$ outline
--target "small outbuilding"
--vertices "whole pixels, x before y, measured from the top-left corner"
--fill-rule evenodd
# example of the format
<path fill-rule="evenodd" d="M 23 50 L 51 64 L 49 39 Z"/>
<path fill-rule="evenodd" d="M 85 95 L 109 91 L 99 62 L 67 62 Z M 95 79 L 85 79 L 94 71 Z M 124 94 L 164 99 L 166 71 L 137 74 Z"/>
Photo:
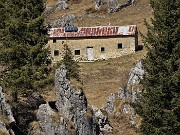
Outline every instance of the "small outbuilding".
<path fill-rule="evenodd" d="M 76 27 L 68 28 L 64 27 L 58 28 L 50 28 L 48 32 L 49 36 L 49 40 L 47 45 L 50 49 L 51 53 L 51 57 L 53 58 L 53 62 L 56 62 L 62 59 L 63 51 L 64 44 L 68 45 L 72 52 L 74 56 L 74 59 L 78 61 L 92 61 L 102 59 L 106 59 L 119 57 L 125 55 L 134 53 L 137 48 L 138 44 L 138 37 L 137 26 L 135 25 L 130 25 L 128 26 L 107 26 L 85 27 Z"/>

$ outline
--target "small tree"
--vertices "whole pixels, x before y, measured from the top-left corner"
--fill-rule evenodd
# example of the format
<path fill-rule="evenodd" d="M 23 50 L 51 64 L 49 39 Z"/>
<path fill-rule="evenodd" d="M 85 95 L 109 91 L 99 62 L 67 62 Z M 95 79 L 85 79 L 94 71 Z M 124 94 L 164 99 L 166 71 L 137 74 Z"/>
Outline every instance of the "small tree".
<path fill-rule="evenodd" d="M 67 77 L 68 79 L 73 78 L 74 78 L 78 81 L 80 81 L 79 68 L 78 70 L 79 66 L 78 63 L 74 60 L 73 59 L 73 55 L 69 47 L 67 46 L 69 45 L 64 44 L 64 53 L 62 63 L 66 66 L 67 72 Z"/>

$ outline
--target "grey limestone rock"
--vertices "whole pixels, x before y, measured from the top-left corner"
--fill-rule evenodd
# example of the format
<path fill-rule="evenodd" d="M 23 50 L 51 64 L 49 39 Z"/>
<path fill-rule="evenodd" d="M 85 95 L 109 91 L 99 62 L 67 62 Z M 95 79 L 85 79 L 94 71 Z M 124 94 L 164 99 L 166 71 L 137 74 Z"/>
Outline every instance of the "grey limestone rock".
<path fill-rule="evenodd" d="M 76 129 L 76 134 L 81 135 L 87 134 L 87 135 L 91 134 L 93 135 L 93 123 L 91 118 L 90 122 L 86 117 L 87 109 L 87 100 L 82 90 L 80 89 L 75 89 L 68 79 L 66 79 L 66 70 L 64 65 L 63 65 L 58 69 L 56 70 L 55 77 L 55 86 L 57 98 L 56 106 L 59 112 L 69 119 L 71 121 L 74 123 L 75 131 Z"/>
<path fill-rule="evenodd" d="M 2 116 L 3 117 L 7 117 L 8 121 L 9 124 L 14 123 L 15 123 L 15 120 L 11 110 L 11 106 L 6 102 L 5 95 L 3 92 L 3 90 L 1 86 L 0 87 L 0 112 Z M 6 128 L 6 126 L 2 120 L 0 120 L 0 130 L 5 133 L 9 134 L 10 133 L 13 135 L 14 133 L 12 129 L 9 129 L 9 132 Z"/>
<path fill-rule="evenodd" d="M 136 66 L 134 67 L 136 68 L 131 69 L 129 76 L 130 76 L 127 84 L 127 89 L 129 89 L 130 85 L 139 84 L 141 78 L 142 80 L 143 78 L 144 72 L 143 68 L 142 63 L 141 61 L 137 62 Z"/>
<path fill-rule="evenodd" d="M 60 10 L 64 10 L 68 8 L 68 3 L 67 5 L 66 0 L 58 0 L 58 2 L 56 4 L 51 7 L 47 7 L 45 11 L 46 14 L 48 15 L 52 13 L 53 12 Z"/>
<path fill-rule="evenodd" d="M 115 107 L 114 104 L 115 98 L 115 94 L 113 93 L 111 93 L 107 100 L 106 110 L 110 116 L 111 115 L 112 115 L 114 111 Z"/>
<path fill-rule="evenodd" d="M 120 87 L 118 92 L 118 96 L 121 100 L 125 101 L 125 93 L 124 89 Z"/>
<path fill-rule="evenodd" d="M 64 15 L 58 19 L 54 21 L 51 25 L 53 28 L 60 27 L 64 27 L 68 25 L 69 26 L 73 26 L 73 25 L 76 20 L 76 18 L 74 14 L 67 14 L 69 15 Z"/>
<path fill-rule="evenodd" d="M 140 83 L 140 80 L 143 79 L 144 72 L 142 62 L 140 61 L 136 63 L 135 67 L 131 69 L 129 76 L 128 82 L 127 83 L 126 92 L 125 96 L 127 100 L 128 99 L 129 102 L 125 103 L 127 104 L 124 104 L 122 111 L 125 115 L 126 114 L 130 116 L 129 118 L 129 122 L 132 124 L 135 124 L 135 120 L 134 122 L 135 117 L 135 113 L 134 109 L 131 104 L 131 103 L 135 102 L 136 98 L 137 100 L 137 94 L 142 90 L 138 87 L 134 89 L 132 89 L 133 87 L 134 86 Z"/>
<path fill-rule="evenodd" d="M 107 110 L 95 108 L 93 106 L 93 108 L 95 119 L 97 122 L 99 126 L 100 132 L 100 134 L 103 134 L 103 131 L 110 132 L 112 132 L 113 129 L 110 125 L 108 119 L 108 112 L 105 111 Z"/>
<path fill-rule="evenodd" d="M 67 70 L 66 70 L 64 65 L 62 65 L 56 70 L 55 77 L 55 88 L 56 92 L 57 100 L 55 104 L 55 109 L 49 106 L 49 104 L 44 104 L 40 105 L 39 110 L 38 108 L 37 119 L 39 120 L 40 126 L 42 129 L 41 135 L 98 135 L 99 132 L 94 113 L 91 108 L 87 106 L 87 100 L 82 90 L 74 87 L 71 83 L 66 77 L 66 74 Z"/>
<path fill-rule="evenodd" d="M 128 0 L 123 4 L 119 4 L 117 0 L 109 0 L 110 4 L 108 5 L 110 5 L 108 9 L 108 13 L 112 13 L 120 11 L 120 10 L 129 6 L 133 4 L 135 0 Z"/>
<path fill-rule="evenodd" d="M 10 123 L 15 122 L 15 120 L 12 113 L 10 105 L 6 102 L 5 97 L 5 95 L 2 91 L 2 87 L 0 87 L 0 99 L 1 111 L 5 114 L 7 115 L 9 122 Z"/>
<path fill-rule="evenodd" d="M 115 95 L 113 94 L 110 95 L 107 100 L 106 111 L 107 111 L 109 115 L 115 114 L 119 114 L 117 116 L 120 114 L 125 114 L 127 116 L 128 120 L 132 125 L 135 124 L 136 114 L 133 107 L 132 108 L 132 103 L 138 98 L 137 96 L 141 90 L 138 85 L 139 84 L 141 79 L 143 79 L 144 72 L 142 62 L 140 61 L 136 63 L 135 67 L 130 70 L 129 77 L 128 81 L 125 88 L 124 89 L 120 87 L 118 93 L 118 97 L 120 100 L 121 105 L 120 106 L 117 106 L 114 104 L 116 99 L 115 100 Z M 137 87 L 133 87 L 136 85 L 137 85 Z M 116 112 L 118 108 L 119 110 L 117 111 L 119 112 Z M 122 104 L 122 108 L 121 106 Z M 117 107 L 121 107 L 119 108 Z"/>
<path fill-rule="evenodd" d="M 39 133 L 42 135 L 68 135 L 67 127 L 67 123 L 64 119 L 63 117 L 53 110 L 51 108 L 48 104 L 49 103 L 40 105 L 37 113 L 37 118 L 39 121 L 40 127 L 42 128 L 42 132 Z"/>
<path fill-rule="evenodd" d="M 67 5 L 66 0 L 59 0 L 55 5 L 55 11 L 57 11 L 63 9 L 64 10 L 68 8 L 68 3 Z"/>
<path fill-rule="evenodd" d="M 95 4 L 95 9 L 98 10 L 99 10 L 101 6 L 105 4 L 108 0 L 94 0 Z"/>
<path fill-rule="evenodd" d="M 117 0 L 95 0 L 95 9 L 98 10 L 102 7 L 101 6 L 105 5 L 103 4 L 108 4 L 108 13 L 112 13 L 120 11 L 120 10 L 129 6 L 133 4 L 135 0 L 128 0 L 124 3 L 123 4 L 119 4 L 119 1 Z"/>

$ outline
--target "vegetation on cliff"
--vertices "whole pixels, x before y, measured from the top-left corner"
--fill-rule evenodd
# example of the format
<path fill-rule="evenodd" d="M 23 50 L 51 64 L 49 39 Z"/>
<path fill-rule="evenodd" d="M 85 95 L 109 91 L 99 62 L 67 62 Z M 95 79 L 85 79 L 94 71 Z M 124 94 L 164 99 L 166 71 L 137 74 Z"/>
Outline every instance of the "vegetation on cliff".
<path fill-rule="evenodd" d="M 151 5 L 153 9 L 154 13 L 154 19 L 152 19 L 152 25 L 146 23 L 148 30 L 147 36 L 143 38 L 145 42 L 148 49 L 148 53 L 146 57 L 143 62 L 145 71 L 146 72 L 144 78 L 142 82 L 144 89 L 142 93 L 142 97 L 138 104 L 137 108 L 137 113 L 143 117 L 140 130 L 142 134 L 147 135 L 176 135 L 180 134 L 180 72 L 180 41 L 179 34 L 180 28 L 179 24 L 180 20 L 180 0 L 151 0 Z"/>
<path fill-rule="evenodd" d="M 76 61 L 73 60 L 73 55 L 69 47 L 65 44 L 64 47 L 64 54 L 62 62 L 66 67 L 67 71 L 67 77 L 68 79 L 73 78 L 77 80 L 78 81 L 80 81 L 79 70 L 78 71 L 79 66 Z"/>
<path fill-rule="evenodd" d="M 62 55 L 62 60 L 57 63 L 54 69 L 56 69 L 60 67 L 60 65 L 64 64 L 66 68 L 67 72 L 67 79 L 72 80 L 73 82 L 77 81 L 78 84 L 81 81 L 79 71 L 80 66 L 79 66 L 78 62 L 73 59 L 74 57 L 71 50 L 66 43 L 65 45 L 64 43 L 64 47 L 62 51 L 63 55 L 62 53 L 63 57 Z"/>

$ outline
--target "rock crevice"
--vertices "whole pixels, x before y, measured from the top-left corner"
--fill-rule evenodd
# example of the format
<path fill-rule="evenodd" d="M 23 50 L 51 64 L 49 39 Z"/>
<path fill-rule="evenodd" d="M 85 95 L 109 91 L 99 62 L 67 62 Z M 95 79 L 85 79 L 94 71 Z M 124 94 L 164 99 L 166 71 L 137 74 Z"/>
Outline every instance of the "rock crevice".
<path fill-rule="evenodd" d="M 39 122 L 41 130 L 41 135 L 93 135 L 97 135 L 101 134 L 101 131 L 105 130 L 109 131 L 113 129 L 107 124 L 108 120 L 107 116 L 103 115 L 103 114 L 100 109 L 94 109 L 90 106 L 88 105 L 86 97 L 82 89 L 80 88 L 76 88 L 66 77 L 66 73 L 67 73 L 66 69 L 64 65 L 60 66 L 56 71 L 55 76 L 55 87 L 57 99 L 57 101 L 53 103 L 49 104 L 50 103 L 40 105 L 40 106 L 37 113 L 37 118 Z"/>

